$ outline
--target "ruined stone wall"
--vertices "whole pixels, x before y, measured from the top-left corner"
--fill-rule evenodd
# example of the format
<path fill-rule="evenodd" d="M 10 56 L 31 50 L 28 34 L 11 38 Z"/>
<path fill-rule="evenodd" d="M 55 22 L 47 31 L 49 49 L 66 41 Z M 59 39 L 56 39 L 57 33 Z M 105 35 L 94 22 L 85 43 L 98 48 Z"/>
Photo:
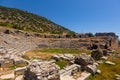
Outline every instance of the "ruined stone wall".
<path fill-rule="evenodd" d="M 111 48 L 118 48 L 118 39 L 117 38 L 109 37 L 94 37 L 90 38 L 71 38 L 57 39 L 52 39 L 48 38 L 44 39 L 44 42 L 42 39 L 38 41 L 42 42 L 42 44 L 40 43 L 38 43 L 38 47 L 41 48 L 44 46 L 44 47 L 49 48 L 70 48 L 75 49 L 73 48 L 78 49 L 95 49 L 99 47 L 103 49 L 106 48 L 104 49 Z"/>
<path fill-rule="evenodd" d="M 118 39 L 119 38 L 115 37 L 112 39 L 111 46 L 113 48 L 118 48 Z"/>
<path fill-rule="evenodd" d="M 111 48 L 118 48 L 118 37 L 115 33 L 111 32 L 107 33 L 96 33 L 95 36 L 102 37 L 107 37 L 108 39 L 107 40 L 109 44 L 110 47 L 111 45 Z"/>
<path fill-rule="evenodd" d="M 103 48 L 109 48 L 107 47 L 114 48 L 118 48 L 118 37 L 113 33 L 107 33 L 103 34 L 101 33 L 91 37 L 86 36 L 82 35 L 82 37 L 78 35 L 67 35 L 51 34 L 43 34 L 37 33 L 25 32 L 20 30 L 4 28 L 0 28 L 0 33 L 2 34 L 1 36 L 2 38 L 2 35 L 6 34 L 11 36 L 11 35 L 15 37 L 16 36 L 24 40 L 23 43 L 24 41 L 24 45 L 29 42 L 29 43 L 33 43 L 30 46 L 34 45 L 35 47 L 35 45 L 39 48 L 71 48 L 71 49 L 75 48 L 82 49 L 80 48 L 85 49 L 92 49 L 100 47 Z M 7 42 L 7 37 L 5 42 L 4 40 L 3 43 L 6 42 Z M 12 38 L 14 37 L 9 37 L 9 39 Z M 19 39 L 18 42 L 16 43 L 19 43 Z M 10 45 L 12 44 L 7 44 Z M 13 40 L 12 42 L 14 42 Z M 14 43 L 13 45 L 15 45 Z M 25 42 L 26 41 L 28 42 Z"/>

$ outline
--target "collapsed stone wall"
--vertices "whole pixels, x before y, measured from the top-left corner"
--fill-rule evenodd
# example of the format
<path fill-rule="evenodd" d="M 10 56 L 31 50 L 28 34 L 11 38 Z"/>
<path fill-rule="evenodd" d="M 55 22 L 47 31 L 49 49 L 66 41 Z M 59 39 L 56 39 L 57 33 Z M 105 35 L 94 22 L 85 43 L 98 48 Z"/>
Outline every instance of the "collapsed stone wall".
<path fill-rule="evenodd" d="M 41 61 L 35 60 L 31 62 L 27 67 L 24 74 L 24 80 L 60 80 L 59 68 L 55 63 L 51 63 L 43 61 Z"/>

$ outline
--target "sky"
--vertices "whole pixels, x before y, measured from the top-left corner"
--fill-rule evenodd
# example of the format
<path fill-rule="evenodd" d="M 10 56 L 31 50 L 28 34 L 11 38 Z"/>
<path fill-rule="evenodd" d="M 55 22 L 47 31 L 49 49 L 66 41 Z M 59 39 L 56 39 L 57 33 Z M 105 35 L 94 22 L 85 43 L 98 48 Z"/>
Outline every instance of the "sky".
<path fill-rule="evenodd" d="M 0 0 L 0 6 L 5 6 L 9 7 L 16 8 L 30 12 L 37 14 L 41 16 L 43 16 L 54 22 L 67 28 L 78 33 L 83 33 L 90 32 L 94 33 L 99 32 L 115 32 L 119 37 L 120 35 L 120 0 Z"/>

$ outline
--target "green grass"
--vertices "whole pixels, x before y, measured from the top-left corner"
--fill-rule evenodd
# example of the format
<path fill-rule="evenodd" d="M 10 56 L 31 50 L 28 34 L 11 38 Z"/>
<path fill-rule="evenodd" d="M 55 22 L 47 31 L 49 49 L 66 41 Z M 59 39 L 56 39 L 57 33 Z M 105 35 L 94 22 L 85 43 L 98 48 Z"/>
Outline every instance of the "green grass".
<path fill-rule="evenodd" d="M 81 53 L 85 53 L 89 54 L 92 53 L 88 50 L 83 50 L 73 49 L 69 49 L 57 48 L 49 48 L 45 49 L 35 50 L 35 52 L 40 52 L 53 53 L 64 53 L 62 54 L 66 53 L 77 54 Z"/>
<path fill-rule="evenodd" d="M 9 69 L 12 70 L 16 69 L 16 66 L 12 65 L 14 66 L 10 66 Z"/>
<path fill-rule="evenodd" d="M 8 26 L 8 23 L 6 22 L 0 22 L 0 26 Z"/>
<path fill-rule="evenodd" d="M 26 64 L 15 64 L 17 65 L 13 65 L 8 68 L 11 70 L 13 70 L 19 67 L 23 67 L 28 65 Z"/>
<path fill-rule="evenodd" d="M 56 63 L 60 68 L 61 69 L 62 69 L 68 65 L 69 65 L 69 62 L 65 60 L 59 60 L 61 61 L 57 61 Z"/>
<path fill-rule="evenodd" d="M 105 64 L 100 64 L 99 67 L 100 71 L 101 69 L 101 74 L 100 75 L 90 76 L 91 77 L 87 80 L 115 80 L 115 74 L 120 74 L 120 59 L 113 57 L 109 57 L 109 61 L 111 61 L 117 64 L 115 66 L 106 64 L 104 63 Z"/>

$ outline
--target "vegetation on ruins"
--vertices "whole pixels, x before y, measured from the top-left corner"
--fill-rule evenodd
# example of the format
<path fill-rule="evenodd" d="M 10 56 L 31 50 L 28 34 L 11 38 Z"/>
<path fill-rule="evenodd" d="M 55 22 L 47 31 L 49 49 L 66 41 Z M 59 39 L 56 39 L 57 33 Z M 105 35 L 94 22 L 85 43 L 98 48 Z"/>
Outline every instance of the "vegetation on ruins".
<path fill-rule="evenodd" d="M 61 69 L 65 68 L 68 64 L 69 66 L 69 62 L 68 61 L 63 59 L 64 60 L 57 61 L 56 63 L 60 68 Z"/>
<path fill-rule="evenodd" d="M 13 8 L 9 8 L 1 6 L 0 7 L 0 26 L 12 28 L 17 29 L 28 31 L 43 33 L 58 34 L 62 34 L 64 33 L 74 35 L 72 34 L 76 34 L 74 32 L 69 30 L 66 28 L 51 21 L 44 17 L 36 15 L 37 14 L 33 14 L 26 11 L 24 11 L 17 9 Z"/>

